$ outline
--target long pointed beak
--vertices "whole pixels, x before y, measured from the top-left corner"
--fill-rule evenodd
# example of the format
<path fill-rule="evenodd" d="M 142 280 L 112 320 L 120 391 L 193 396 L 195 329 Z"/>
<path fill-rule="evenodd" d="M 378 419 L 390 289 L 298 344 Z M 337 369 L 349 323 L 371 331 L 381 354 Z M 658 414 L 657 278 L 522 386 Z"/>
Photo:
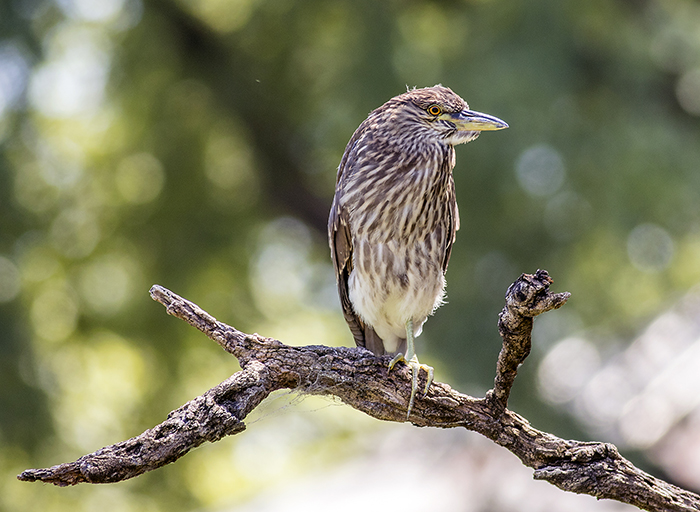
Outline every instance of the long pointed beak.
<path fill-rule="evenodd" d="M 448 120 L 455 124 L 459 131 L 493 131 L 508 128 L 508 124 L 494 116 L 466 109 L 456 113 L 452 113 L 447 116 Z"/>

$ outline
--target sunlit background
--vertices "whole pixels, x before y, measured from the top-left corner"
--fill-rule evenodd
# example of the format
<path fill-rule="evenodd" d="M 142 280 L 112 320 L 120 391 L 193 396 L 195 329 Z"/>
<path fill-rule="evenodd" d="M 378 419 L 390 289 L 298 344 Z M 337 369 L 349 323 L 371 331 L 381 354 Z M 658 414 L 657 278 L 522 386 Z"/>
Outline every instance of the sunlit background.
<path fill-rule="evenodd" d="M 247 432 L 195 450 L 173 465 L 121 484 L 63 489 L 15 480 L 23 469 L 58 464 L 135 435 L 165 419 L 169 411 L 219 383 L 238 369 L 237 362 L 198 332 L 170 316 L 147 296 L 152 283 L 164 285 L 234 326 L 296 344 L 350 345 L 353 341 L 340 312 L 325 233 L 336 168 L 348 139 L 369 111 L 410 86 L 447 85 L 466 98 L 473 108 L 505 119 L 511 127 L 458 148 L 455 176 L 462 223 L 448 273 L 448 302 L 427 324 L 417 346 L 422 361 L 435 367 L 436 379 L 478 396 L 491 386 L 500 341 L 495 324 L 507 286 L 521 273 L 547 268 L 555 279 L 554 290 L 573 292 L 566 307 L 536 320 L 533 352 L 517 379 L 510 406 L 538 427 L 563 437 L 615 442 L 626 456 L 651 473 L 698 492 L 700 484 L 700 4 L 690 0 L 472 0 L 431 2 L 387 0 L 4 0 L 0 8 L 0 511 L 142 511 L 405 510 L 472 511 L 629 510 L 613 503 L 567 494 L 539 481 L 508 452 L 468 432 L 434 431 L 378 422 L 332 400 L 283 392 L 272 397 L 249 419 Z"/>

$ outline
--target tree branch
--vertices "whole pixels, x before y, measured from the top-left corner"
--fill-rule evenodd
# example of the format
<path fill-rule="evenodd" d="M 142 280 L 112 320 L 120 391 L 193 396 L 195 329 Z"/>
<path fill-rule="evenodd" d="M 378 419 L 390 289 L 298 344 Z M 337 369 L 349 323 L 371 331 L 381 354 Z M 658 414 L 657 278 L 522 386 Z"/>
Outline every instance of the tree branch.
<path fill-rule="evenodd" d="M 134 438 L 102 449 L 71 462 L 44 469 L 28 469 L 17 477 L 24 481 L 41 481 L 63 486 L 84 482 L 102 483 L 121 481 L 170 463 L 205 441 L 213 442 L 244 430 L 244 418 L 274 390 L 288 387 L 309 394 L 337 396 L 345 403 L 377 419 L 404 422 L 411 388 L 410 373 L 404 364 L 388 372 L 389 356 L 377 357 L 361 348 L 313 346 L 291 347 L 273 339 L 243 333 L 217 320 L 194 304 L 157 285 L 151 289 L 151 296 L 166 307 L 168 313 L 181 319 L 200 330 L 239 360 L 242 370 L 208 392 L 170 413 L 166 421 Z M 494 387 L 481 399 L 461 394 L 444 383 L 433 383 L 426 397 L 416 400 L 410 419 L 414 425 L 445 428 L 462 427 L 478 432 L 514 453 L 525 465 L 534 469 L 534 478 L 547 481 L 564 490 L 628 503 L 650 511 L 700 511 L 700 496 L 667 483 L 641 471 L 620 455 L 612 444 L 566 440 L 533 428 L 525 419 L 505 407 L 519 366 L 529 354 L 533 316 L 562 306 L 569 297 L 568 293 L 551 293 L 548 288 L 552 281 L 545 270 L 532 275 L 524 274 L 508 289 L 505 306 L 499 317 L 499 330 L 503 339 L 503 347 L 499 356 Z"/>

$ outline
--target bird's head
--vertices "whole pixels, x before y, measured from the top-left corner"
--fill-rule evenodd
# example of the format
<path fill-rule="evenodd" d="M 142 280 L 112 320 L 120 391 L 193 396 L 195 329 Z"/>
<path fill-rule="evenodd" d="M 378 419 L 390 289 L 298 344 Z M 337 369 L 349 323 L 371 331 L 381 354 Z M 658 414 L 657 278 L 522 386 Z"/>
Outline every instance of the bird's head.
<path fill-rule="evenodd" d="M 477 137 L 481 131 L 491 131 L 503 129 L 508 127 L 507 123 L 493 116 L 471 110 L 466 102 L 449 88 L 439 85 L 432 87 L 411 90 L 392 99 L 380 109 L 387 107 L 393 112 L 391 117 L 405 136 L 417 136 L 440 140 L 451 145 L 455 145 L 471 141 Z"/>

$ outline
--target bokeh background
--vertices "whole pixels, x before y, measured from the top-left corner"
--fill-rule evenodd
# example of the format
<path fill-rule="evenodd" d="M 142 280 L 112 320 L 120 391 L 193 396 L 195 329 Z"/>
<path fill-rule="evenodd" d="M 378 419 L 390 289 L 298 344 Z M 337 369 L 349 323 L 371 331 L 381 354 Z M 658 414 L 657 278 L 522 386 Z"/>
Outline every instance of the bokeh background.
<path fill-rule="evenodd" d="M 491 387 L 500 341 L 495 324 L 507 286 L 521 273 L 546 268 L 555 279 L 554 289 L 573 293 L 566 307 L 536 320 L 533 352 L 517 379 L 510 406 L 540 428 L 564 437 L 615 442 L 627 457 L 654 474 L 698 492 L 700 484 L 700 3 L 689 0 L 466 0 L 458 1 L 346 0 L 5 0 L 0 3 L 0 511 L 109 511 L 344 510 L 623 510 L 613 504 L 566 494 L 532 478 L 513 456 L 474 435 L 380 423 L 329 399 L 280 392 L 255 413 L 245 433 L 196 450 L 173 465 L 118 485 L 62 489 L 14 480 L 20 470 L 64 462 L 139 433 L 237 370 L 236 361 L 148 298 L 148 287 L 157 282 L 192 300 L 224 322 L 294 344 L 348 345 L 353 342 L 340 313 L 325 232 L 336 169 L 348 138 L 367 113 L 409 86 L 447 85 L 467 99 L 473 108 L 505 119 L 511 127 L 458 148 L 455 176 L 462 223 L 448 273 L 448 303 L 428 322 L 417 346 L 422 361 L 435 366 L 436 379 L 478 396 Z"/>

